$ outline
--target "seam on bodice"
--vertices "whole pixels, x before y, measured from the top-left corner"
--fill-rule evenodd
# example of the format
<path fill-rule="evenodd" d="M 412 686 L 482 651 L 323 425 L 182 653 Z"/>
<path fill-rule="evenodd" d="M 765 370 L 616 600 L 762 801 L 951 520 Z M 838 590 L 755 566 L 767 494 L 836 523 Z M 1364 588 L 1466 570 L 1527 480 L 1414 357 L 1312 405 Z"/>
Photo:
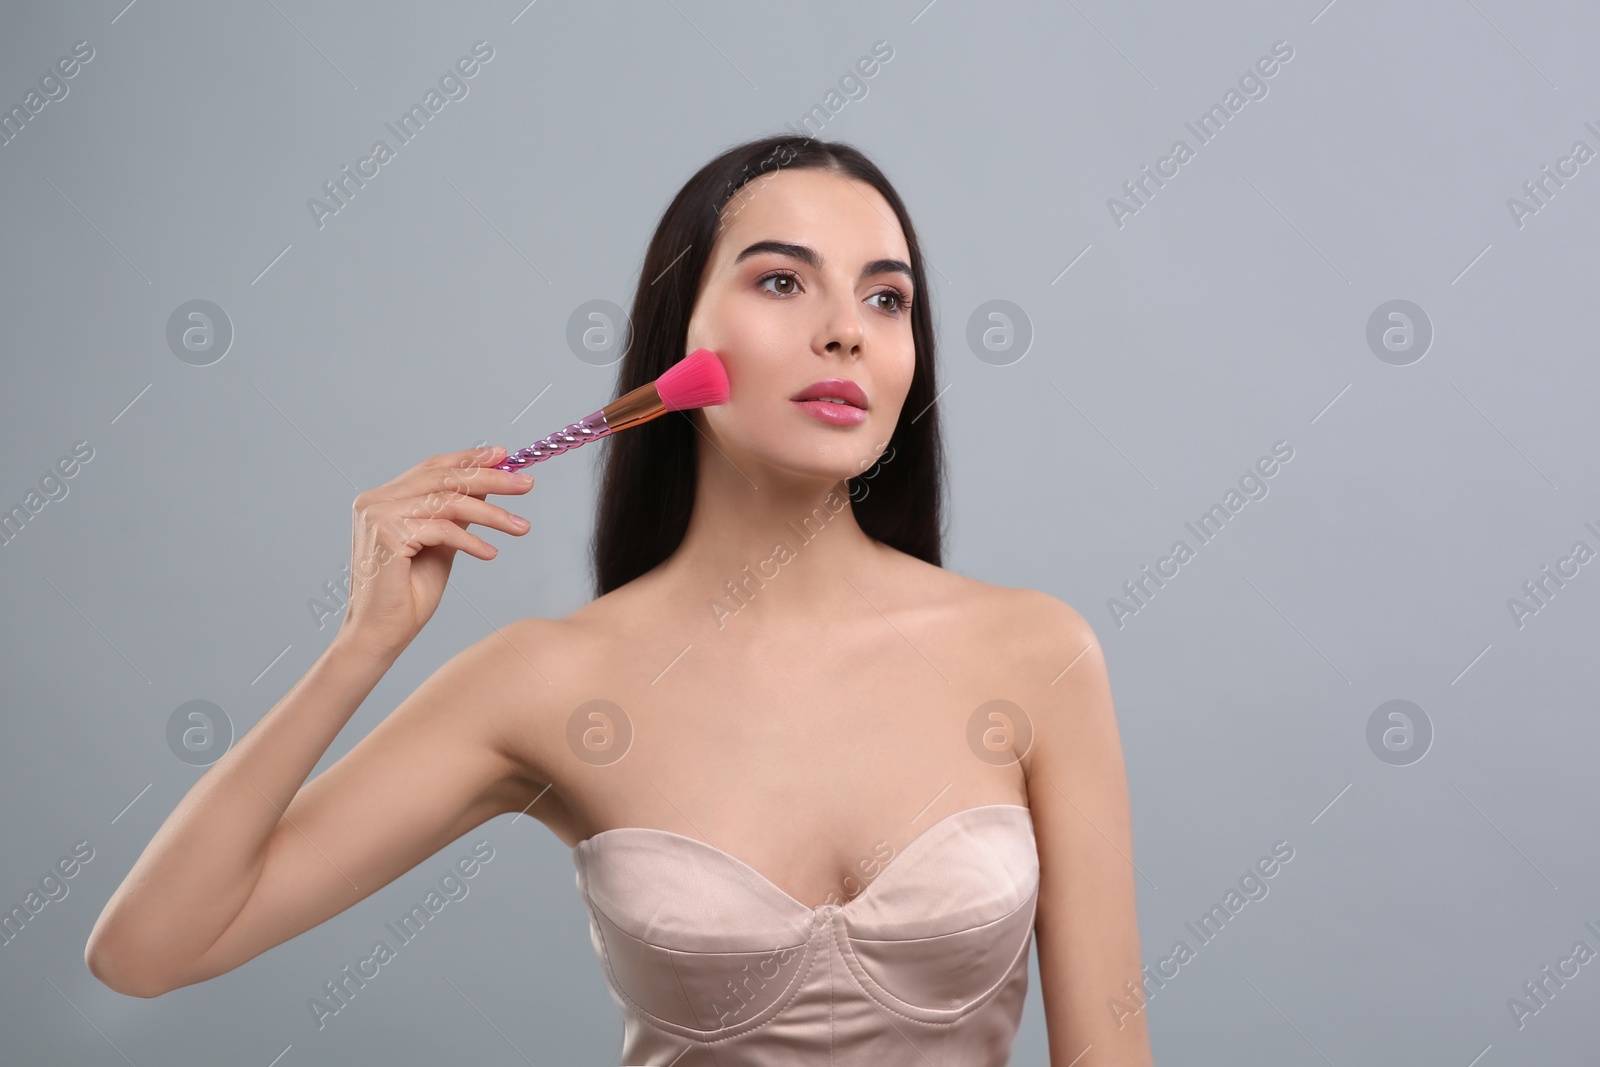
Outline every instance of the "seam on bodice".
<path fill-rule="evenodd" d="M 857 956 L 848 933 L 841 921 L 832 922 L 835 943 L 858 987 L 882 1007 L 910 1021 L 931 1026 L 950 1026 L 960 1022 L 986 1004 L 1012 979 L 1019 960 L 1025 959 L 1033 941 L 1033 922 L 1036 915 L 1038 888 L 1037 883 L 1026 901 L 1011 912 L 985 925 L 991 926 L 1008 921 L 1023 908 L 1030 909 L 1027 933 L 1001 975 L 989 988 L 962 1006 L 946 1009 L 930 1008 L 912 1004 L 902 1000 L 871 977 Z"/>
<path fill-rule="evenodd" d="M 815 964 L 817 943 L 822 932 L 813 926 L 812 934 L 804 944 L 802 964 L 795 968 L 794 976 L 782 993 L 765 1009 L 738 1023 L 715 1030 L 704 1030 L 685 1026 L 659 1017 L 641 1005 L 631 996 L 612 965 L 609 945 L 604 935 L 604 927 L 597 923 L 595 928 L 601 930 L 600 943 L 608 984 L 642 1018 L 648 1021 L 658 1029 L 678 1037 L 709 1045 L 739 1038 L 774 1022 L 804 986 Z M 591 920 L 603 914 L 584 893 L 585 906 L 591 913 Z M 677 954 L 677 950 L 667 950 L 670 956 Z M 673 972 L 676 980 L 677 970 L 673 963 Z"/>
<path fill-rule="evenodd" d="M 803 953 L 789 980 L 766 1007 L 737 1022 L 711 1030 L 688 1026 L 656 1015 L 639 1003 L 619 976 L 612 952 L 615 937 L 639 939 L 626 929 L 627 916 L 619 923 L 596 903 L 589 891 L 586 857 L 576 848 L 579 893 L 593 926 L 607 982 L 614 996 L 644 1025 L 687 1044 L 678 1056 L 697 1046 L 709 1048 L 749 1037 L 779 1021 L 803 991 L 823 984 L 815 973 L 819 951 L 828 953 L 827 1006 L 829 1064 L 836 1063 L 840 1004 L 869 1003 L 885 1014 L 942 1034 L 970 1018 L 1015 981 L 1019 964 L 1026 980 L 1027 955 L 1034 942 L 1034 927 L 1041 884 L 1034 867 L 1031 887 L 1026 898 L 1005 914 L 961 933 L 1014 924 L 1026 909 L 1026 924 L 1015 952 L 990 987 L 956 1007 L 938 1009 L 904 1001 L 872 975 L 856 948 L 902 939 L 850 936 L 851 913 L 839 904 L 826 904 L 810 910 L 809 919 L 797 925 L 806 931 L 803 941 L 771 950 Z M 689 1009 L 688 1017 L 697 1020 L 704 1015 L 692 1005 L 697 1000 L 679 967 L 679 956 L 712 956 L 725 953 L 696 953 L 691 949 L 653 945 L 662 952 L 679 997 Z M 915 839 L 931 848 L 933 827 Z M 850 978 L 841 978 L 833 958 L 841 959 Z M 935 941 L 947 935 L 935 934 L 908 941 Z M 1010 808 L 1018 805 L 984 805 L 989 808 Z M 963 815 L 980 809 L 969 808 L 955 814 Z M 743 954 L 735 950 L 724 954 L 735 956 Z M 1027 830 L 1032 841 L 1031 818 Z M 940 823 L 955 821 L 952 815 Z"/>

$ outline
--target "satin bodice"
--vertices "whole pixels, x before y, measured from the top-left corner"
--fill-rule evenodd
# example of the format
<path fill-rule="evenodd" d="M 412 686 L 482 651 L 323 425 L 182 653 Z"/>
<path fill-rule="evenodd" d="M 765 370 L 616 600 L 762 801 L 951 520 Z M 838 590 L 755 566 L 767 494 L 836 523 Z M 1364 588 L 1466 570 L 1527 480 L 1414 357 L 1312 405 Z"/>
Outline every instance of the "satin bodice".
<path fill-rule="evenodd" d="M 577 884 L 590 916 L 591 940 L 624 1021 L 623 1064 L 717 1067 L 751 1064 L 869 1065 L 873 1067 L 999 1067 L 1006 1064 L 1025 996 L 1040 871 L 1029 811 L 1019 804 L 990 804 L 961 810 L 932 824 L 886 863 L 864 890 L 846 903 L 807 907 L 734 856 L 695 838 L 653 828 L 625 827 L 600 832 L 573 847 Z"/>

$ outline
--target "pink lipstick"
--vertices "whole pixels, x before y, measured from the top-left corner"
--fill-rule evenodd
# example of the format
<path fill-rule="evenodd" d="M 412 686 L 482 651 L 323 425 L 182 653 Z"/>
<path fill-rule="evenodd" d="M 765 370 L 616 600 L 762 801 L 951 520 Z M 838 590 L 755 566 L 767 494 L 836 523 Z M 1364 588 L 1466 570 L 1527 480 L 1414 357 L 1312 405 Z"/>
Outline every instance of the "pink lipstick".
<path fill-rule="evenodd" d="M 794 395 L 791 400 L 807 413 L 820 421 L 835 425 L 856 425 L 864 421 L 867 415 L 868 403 L 864 390 L 852 380 L 840 378 L 829 378 L 814 383 Z"/>

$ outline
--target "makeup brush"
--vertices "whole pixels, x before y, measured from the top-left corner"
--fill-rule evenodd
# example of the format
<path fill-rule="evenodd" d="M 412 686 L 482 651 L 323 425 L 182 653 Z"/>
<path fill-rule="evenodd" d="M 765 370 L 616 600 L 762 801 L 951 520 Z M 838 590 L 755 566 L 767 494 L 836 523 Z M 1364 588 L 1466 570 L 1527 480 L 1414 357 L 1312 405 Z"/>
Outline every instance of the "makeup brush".
<path fill-rule="evenodd" d="M 507 456 L 494 468 L 514 472 L 527 465 L 545 460 L 586 443 L 659 417 L 667 412 L 723 404 L 729 397 L 729 386 L 724 366 L 714 352 L 702 347 L 682 359 L 653 382 L 636 388 L 575 423 Z"/>

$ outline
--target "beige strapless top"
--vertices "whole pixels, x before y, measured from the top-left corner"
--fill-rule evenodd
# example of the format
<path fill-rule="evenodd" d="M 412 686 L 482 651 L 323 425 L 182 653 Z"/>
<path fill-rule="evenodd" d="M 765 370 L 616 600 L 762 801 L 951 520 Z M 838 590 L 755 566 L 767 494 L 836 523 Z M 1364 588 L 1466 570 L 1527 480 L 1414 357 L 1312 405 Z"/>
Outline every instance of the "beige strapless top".
<path fill-rule="evenodd" d="M 600 832 L 573 847 L 577 886 L 588 908 L 592 942 L 624 1021 L 623 1066 L 726 1067 L 749 1064 L 812 1064 L 875 1067 L 999 1067 L 1006 1064 L 1025 996 L 1040 871 L 1029 808 L 1014 804 L 991 804 L 960 810 L 928 827 L 888 862 L 862 892 L 846 903 L 807 907 L 736 857 L 697 839 L 655 828 L 625 827 Z"/>

